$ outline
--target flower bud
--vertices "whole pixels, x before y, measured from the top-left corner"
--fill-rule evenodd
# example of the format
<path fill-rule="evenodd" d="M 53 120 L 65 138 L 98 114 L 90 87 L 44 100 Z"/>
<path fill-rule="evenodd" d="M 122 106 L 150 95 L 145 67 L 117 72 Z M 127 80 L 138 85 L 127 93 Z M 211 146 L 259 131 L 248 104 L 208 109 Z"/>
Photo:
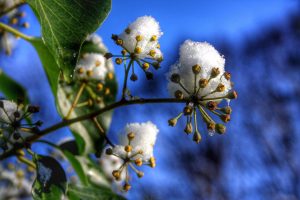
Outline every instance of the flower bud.
<path fill-rule="evenodd" d="M 157 36 L 155 35 L 153 35 L 150 40 L 151 41 L 157 41 Z"/>
<path fill-rule="evenodd" d="M 152 73 L 148 71 L 146 72 L 145 72 L 147 80 L 153 80 L 153 73 Z"/>
<path fill-rule="evenodd" d="M 133 140 L 135 136 L 136 135 L 132 132 L 128 133 L 127 136 L 128 140 Z"/>
<path fill-rule="evenodd" d="M 222 124 L 216 124 L 216 132 L 219 134 L 224 134 L 226 131 L 226 126 L 225 126 Z"/>
<path fill-rule="evenodd" d="M 217 109 L 218 103 L 213 101 L 208 101 L 210 102 L 207 102 L 206 106 L 209 110 L 213 111 Z"/>
<path fill-rule="evenodd" d="M 238 95 L 236 91 L 232 91 L 228 93 L 227 96 L 228 99 L 237 99 Z"/>
<path fill-rule="evenodd" d="M 136 54 L 140 54 L 142 51 L 143 50 L 139 47 L 136 47 L 134 50 L 134 51 Z"/>
<path fill-rule="evenodd" d="M 226 106 L 226 107 L 220 109 L 220 111 L 226 114 L 229 114 L 229 116 L 232 112 L 232 110 L 230 106 Z"/>
<path fill-rule="evenodd" d="M 142 158 L 139 158 L 135 160 L 135 164 L 138 166 L 142 166 L 143 163 Z"/>
<path fill-rule="evenodd" d="M 201 136 L 199 132 L 197 131 L 195 131 L 193 137 L 193 142 L 194 140 L 197 144 L 200 143 L 201 139 Z"/>
<path fill-rule="evenodd" d="M 199 81 L 199 87 L 201 88 L 205 88 L 208 84 L 208 80 L 206 79 L 201 78 Z"/>
<path fill-rule="evenodd" d="M 192 133 L 193 129 L 192 123 L 190 122 L 186 124 L 184 131 L 187 135 L 188 134 Z"/>
<path fill-rule="evenodd" d="M 125 31 L 125 33 L 130 34 L 131 33 L 131 29 L 130 28 L 126 28 Z"/>
<path fill-rule="evenodd" d="M 143 70 L 147 71 L 148 70 L 150 66 L 149 63 L 143 63 L 142 68 Z"/>
<path fill-rule="evenodd" d="M 173 118 L 169 120 L 168 121 L 169 126 L 173 126 L 172 127 L 176 126 L 178 120 L 176 119 L 178 118 Z"/>
<path fill-rule="evenodd" d="M 131 81 L 137 81 L 138 79 L 137 75 L 133 73 L 130 78 Z"/>
<path fill-rule="evenodd" d="M 112 148 L 107 148 L 105 152 L 107 155 L 112 155 L 113 153 L 113 152 Z"/>
<path fill-rule="evenodd" d="M 110 53 L 105 53 L 104 57 L 107 59 L 109 59 L 114 56 Z"/>
<path fill-rule="evenodd" d="M 154 168 L 156 165 L 156 161 L 154 157 L 151 157 L 149 161 L 150 165 L 150 167 Z"/>
<path fill-rule="evenodd" d="M 121 52 L 121 53 L 123 56 L 126 55 L 127 52 L 124 48 Z"/>
<path fill-rule="evenodd" d="M 98 83 L 96 87 L 96 88 L 98 91 L 102 91 L 104 87 L 102 83 Z"/>
<path fill-rule="evenodd" d="M 129 153 L 130 152 L 132 151 L 132 146 L 128 145 L 127 144 L 124 148 L 125 151 Z"/>
<path fill-rule="evenodd" d="M 131 189 L 131 185 L 129 183 L 125 183 L 123 187 L 123 190 L 127 192 Z"/>
<path fill-rule="evenodd" d="M 28 105 L 27 111 L 31 113 L 35 113 L 39 112 L 40 109 L 39 106 L 35 106 L 31 105 L 29 107 Z"/>
<path fill-rule="evenodd" d="M 175 83 L 179 83 L 180 81 L 180 75 L 176 73 L 173 73 L 171 76 L 170 80 Z"/>
<path fill-rule="evenodd" d="M 201 66 L 197 64 L 193 66 L 192 69 L 194 74 L 199 74 L 201 70 Z"/>
<path fill-rule="evenodd" d="M 140 35 L 137 35 L 135 38 L 138 43 L 140 41 L 144 38 Z"/>
<path fill-rule="evenodd" d="M 115 61 L 115 63 L 119 65 L 122 64 L 123 60 L 120 58 L 116 58 Z"/>
<path fill-rule="evenodd" d="M 112 34 L 111 38 L 115 41 L 118 39 L 118 36 L 114 34 Z"/>
<path fill-rule="evenodd" d="M 214 78 L 217 77 L 220 73 L 220 72 L 219 68 L 213 68 L 211 72 L 210 78 Z"/>
<path fill-rule="evenodd" d="M 226 80 L 230 80 L 231 78 L 231 74 L 229 72 L 225 72 L 224 75 L 224 76 Z"/>
<path fill-rule="evenodd" d="M 149 55 L 152 57 L 154 57 L 156 55 L 156 51 L 152 49 L 152 50 L 149 51 Z"/>
<path fill-rule="evenodd" d="M 121 176 L 120 171 L 118 170 L 114 170 L 112 173 L 113 176 L 116 180 L 120 180 Z"/>
<path fill-rule="evenodd" d="M 137 171 L 137 175 L 140 179 L 141 178 L 144 176 L 144 173 L 140 171 L 138 173 Z"/>
<path fill-rule="evenodd" d="M 190 106 L 185 106 L 183 111 L 184 115 L 191 115 L 193 111 L 193 108 Z"/>
<path fill-rule="evenodd" d="M 221 115 L 220 117 L 223 122 L 228 123 L 230 120 L 230 115 L 226 114 L 225 115 Z"/>
<path fill-rule="evenodd" d="M 160 68 L 160 63 L 159 62 L 155 62 L 151 64 L 153 65 L 153 66 L 156 70 Z"/>
<path fill-rule="evenodd" d="M 225 85 L 221 83 L 220 82 L 216 89 L 217 92 L 221 92 L 225 91 Z"/>
<path fill-rule="evenodd" d="M 215 131 L 215 126 L 217 125 L 213 122 L 209 122 L 208 124 L 207 122 L 207 127 L 208 131 L 213 132 Z"/>
<path fill-rule="evenodd" d="M 123 40 L 121 39 L 117 39 L 116 42 L 116 44 L 121 46 L 122 44 L 123 46 Z"/>
<path fill-rule="evenodd" d="M 13 114 L 15 118 L 19 118 L 21 116 L 19 111 L 15 111 Z"/>
<path fill-rule="evenodd" d="M 180 99 L 180 100 L 184 98 L 183 92 L 179 90 L 178 90 L 176 91 L 175 91 L 174 95 L 176 99 Z"/>

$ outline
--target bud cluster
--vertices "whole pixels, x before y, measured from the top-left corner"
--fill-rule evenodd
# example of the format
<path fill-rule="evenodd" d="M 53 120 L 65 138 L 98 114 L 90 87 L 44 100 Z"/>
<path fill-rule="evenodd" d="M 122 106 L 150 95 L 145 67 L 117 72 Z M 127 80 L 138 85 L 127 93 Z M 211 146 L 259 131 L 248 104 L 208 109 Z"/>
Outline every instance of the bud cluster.
<path fill-rule="evenodd" d="M 35 113 L 39 112 L 39 107 L 30 105 L 25 108 L 21 101 L 15 103 L 11 101 L 5 100 L 0 100 L 0 148 L 4 151 L 6 151 L 12 146 L 16 143 L 23 142 L 25 137 L 30 134 L 39 132 L 39 128 L 42 124 L 42 122 L 38 121 L 34 123 L 30 122 L 30 116 Z"/>
<path fill-rule="evenodd" d="M 186 116 L 187 122 L 184 129 L 185 133 L 190 134 L 194 131 L 193 140 L 197 143 L 201 142 L 201 137 L 197 123 L 197 110 L 201 116 L 207 128 L 209 135 L 214 135 L 214 133 L 224 134 L 227 128 L 222 124 L 216 123 L 208 113 L 209 112 L 217 116 L 222 122 L 227 123 L 230 121 L 231 108 L 229 106 L 220 107 L 222 99 L 229 101 L 237 98 L 237 93 L 232 90 L 231 75 L 224 68 L 225 60 L 214 47 L 207 43 L 195 42 L 188 40 L 180 47 L 180 57 L 179 61 L 171 67 L 171 71 L 169 74 L 169 83 L 168 88 L 172 96 L 173 95 L 178 99 L 186 99 L 187 103 L 182 112 L 176 117 L 169 120 L 169 125 L 172 126 L 176 125 L 178 119 L 183 116 Z"/>

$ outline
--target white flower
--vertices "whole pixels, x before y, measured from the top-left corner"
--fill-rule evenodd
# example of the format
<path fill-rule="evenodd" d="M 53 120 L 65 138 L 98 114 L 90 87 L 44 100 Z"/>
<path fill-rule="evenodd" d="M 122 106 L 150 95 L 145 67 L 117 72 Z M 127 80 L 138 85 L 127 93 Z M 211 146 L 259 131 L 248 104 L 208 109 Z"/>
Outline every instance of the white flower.
<path fill-rule="evenodd" d="M 128 27 L 123 33 L 117 37 L 123 41 L 122 46 L 130 53 L 136 53 L 137 56 L 142 59 L 145 58 L 149 58 L 158 59 L 162 57 L 162 54 L 159 48 L 158 41 L 162 34 L 163 34 L 160 29 L 158 22 L 154 18 L 150 16 L 145 16 L 137 18 L 133 23 L 131 23 Z"/>
<path fill-rule="evenodd" d="M 120 158 L 115 156 L 110 156 L 105 153 L 105 150 L 102 154 L 100 161 L 100 166 L 101 164 L 102 169 L 106 176 L 110 178 L 112 181 L 114 178 L 112 174 L 112 171 L 116 169 L 118 169 L 122 166 L 123 162 L 124 161 Z M 125 172 L 124 170 L 121 174 L 120 180 L 122 181 L 125 180 Z"/>
<path fill-rule="evenodd" d="M 180 47 L 180 57 L 179 61 L 171 67 L 171 71 L 169 75 L 176 73 L 180 75 L 181 84 L 188 90 L 186 92 L 179 84 L 169 81 L 168 88 L 171 95 L 174 95 L 175 91 L 180 90 L 184 93 L 184 96 L 189 96 L 187 92 L 193 93 L 195 86 L 195 75 L 192 68 L 196 65 L 200 65 L 200 73 L 196 77 L 196 91 L 199 91 L 196 95 L 200 98 L 204 96 L 208 98 L 224 96 L 231 90 L 231 83 L 224 74 L 225 72 L 224 66 L 225 60 L 213 46 L 206 42 L 195 42 L 190 40 L 186 40 Z M 199 81 L 200 79 L 209 81 L 205 87 L 199 89 Z M 214 92 L 221 83 L 225 87 L 219 92 Z M 214 77 L 211 76 L 213 70 L 218 69 L 218 75 Z"/>
<path fill-rule="evenodd" d="M 14 113 L 18 110 L 18 108 L 17 104 L 11 101 L 5 100 L 1 100 L 0 105 L 2 101 L 2 106 L 0 106 L 0 123 L 11 123 L 16 120 L 15 119 Z"/>

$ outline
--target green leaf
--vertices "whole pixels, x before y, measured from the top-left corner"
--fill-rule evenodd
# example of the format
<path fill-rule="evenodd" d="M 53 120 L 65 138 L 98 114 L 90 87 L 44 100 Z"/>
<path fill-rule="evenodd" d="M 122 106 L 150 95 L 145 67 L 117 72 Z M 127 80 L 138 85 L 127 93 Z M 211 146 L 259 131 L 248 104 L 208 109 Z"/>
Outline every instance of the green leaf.
<path fill-rule="evenodd" d="M 98 188 L 92 187 L 84 187 L 70 184 L 68 187 L 67 196 L 68 196 L 70 200 L 97 200 L 101 199 L 102 200 L 125 200 L 125 198 L 116 194 L 115 194 L 109 189 L 102 187 L 96 187 Z"/>
<path fill-rule="evenodd" d="M 56 97 L 57 91 L 58 82 L 60 73 L 60 71 L 59 67 L 55 61 L 55 60 L 51 53 L 40 38 L 35 38 L 31 40 L 30 41 L 30 42 L 35 48 L 38 54 L 46 73 L 48 80 L 50 84 L 51 89 L 55 97 Z"/>
<path fill-rule="evenodd" d="M 8 76 L 0 69 L 0 92 L 4 94 L 7 99 L 17 101 L 17 99 L 23 99 L 26 101 L 24 102 L 29 102 L 27 96 L 26 90 L 18 83 L 14 80 Z"/>
<path fill-rule="evenodd" d="M 88 35 L 94 32 L 100 26 L 107 16 L 111 8 L 111 0 L 55 0 L 51 1 L 47 0 L 27 0 L 40 22 L 42 29 L 42 36 L 45 46 L 47 46 L 54 58 L 59 68 L 63 70 L 63 74 L 68 83 L 70 81 L 77 61 L 81 46 Z"/>
<path fill-rule="evenodd" d="M 37 167 L 37 177 L 34 182 L 32 188 L 32 195 L 35 200 L 50 199 L 62 199 L 66 191 L 66 187 L 67 183 L 66 175 L 64 170 L 61 166 L 58 161 L 51 157 L 47 156 L 38 155 L 34 155 L 34 159 L 33 160 L 35 163 Z"/>

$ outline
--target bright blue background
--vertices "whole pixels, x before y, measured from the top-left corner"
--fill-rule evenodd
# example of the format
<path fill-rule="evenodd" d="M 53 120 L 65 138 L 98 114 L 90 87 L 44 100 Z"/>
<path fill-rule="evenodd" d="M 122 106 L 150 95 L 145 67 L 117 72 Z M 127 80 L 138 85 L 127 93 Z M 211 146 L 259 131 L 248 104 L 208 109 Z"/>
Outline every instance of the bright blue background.
<path fill-rule="evenodd" d="M 249 66 L 244 58 L 236 58 L 235 52 L 239 56 L 241 47 L 250 38 L 255 41 L 269 25 L 284 24 L 289 13 L 299 11 L 299 2 L 295 0 L 276 0 L 252 1 L 216 0 L 210 1 L 188 0 L 184 1 L 176 0 L 130 1 L 114 0 L 112 10 L 109 16 L 97 33 L 101 35 L 106 45 L 112 53 L 117 53 L 121 50 L 110 39 L 111 34 L 117 34 L 123 31 L 125 27 L 139 16 L 150 15 L 157 19 L 164 34 L 160 40 L 161 48 L 165 58 L 161 70 L 155 72 L 156 83 L 152 82 L 142 83 L 146 81 L 141 73 L 138 82 L 129 85 L 135 95 L 142 97 L 167 97 L 165 74 L 171 64 L 177 60 L 179 45 L 186 39 L 201 41 L 206 41 L 216 46 L 227 59 L 227 69 L 232 72 L 233 80 L 236 84 L 238 90 L 247 95 L 246 91 L 252 90 L 243 81 L 247 75 L 243 73 Z M 209 138 L 205 135 L 202 143 L 197 146 L 188 137 L 181 133 L 184 126 L 183 121 L 174 129 L 167 126 L 167 120 L 177 114 L 182 109 L 182 105 L 147 106 L 134 106 L 117 109 L 114 114 L 112 127 L 109 134 L 116 143 L 116 133 L 128 122 L 141 122 L 150 120 L 157 124 L 160 130 L 155 152 L 157 159 L 157 169 L 145 169 L 145 175 L 143 179 L 134 181 L 132 190 L 128 195 L 129 199 L 141 199 L 146 190 L 150 195 L 152 199 L 198 199 L 192 194 L 191 184 L 197 185 L 187 174 L 176 161 L 175 153 L 183 148 L 190 149 L 204 149 L 208 147 L 204 144 L 209 141 L 221 141 L 225 148 L 229 148 L 233 151 L 245 151 L 246 155 L 241 155 L 250 162 L 256 162 L 261 152 L 256 149 L 255 142 L 246 139 L 242 140 L 238 135 L 246 134 L 242 128 L 241 122 L 247 115 L 240 106 L 242 102 L 246 102 L 247 97 L 241 96 L 240 100 L 232 103 L 236 113 L 228 127 L 228 134 L 223 137 L 215 137 Z M 13 55 L 9 58 L 1 57 L 0 64 L 1 68 L 21 83 L 28 89 L 32 102 L 43 106 L 39 117 L 45 121 L 44 128 L 61 120 L 55 110 L 54 101 L 44 73 L 35 50 L 27 43 L 20 40 Z M 230 199 L 238 199 L 241 191 L 246 188 L 257 188 L 262 187 L 263 173 L 259 172 L 267 169 L 263 168 L 248 174 L 239 175 L 235 174 L 236 165 L 229 161 L 222 169 L 224 176 L 219 180 L 219 184 L 229 184 L 227 192 L 231 194 Z M 27 7 L 28 14 L 27 18 L 31 25 L 30 29 L 23 31 L 30 35 L 40 35 L 39 27 L 35 18 Z M 68 129 L 62 129 L 45 138 L 56 141 L 69 134 Z M 119 83 L 123 81 L 123 70 L 116 68 L 116 72 Z M 264 198 L 259 195 L 259 190 L 253 190 L 257 193 L 241 199 Z M 224 44 L 230 44 L 231 51 L 223 50 Z M 289 86 L 283 83 L 282 89 L 288 92 Z M 289 183 L 283 182 L 282 188 L 289 188 Z M 191 161 L 199 159 L 195 154 Z M 43 151 L 36 144 L 35 148 L 39 151 Z M 194 168 L 201 167 L 195 163 Z M 199 183 L 199 189 L 203 186 Z M 289 189 L 283 189 L 288 193 Z M 231 52 L 229 56 L 226 52 Z"/>

